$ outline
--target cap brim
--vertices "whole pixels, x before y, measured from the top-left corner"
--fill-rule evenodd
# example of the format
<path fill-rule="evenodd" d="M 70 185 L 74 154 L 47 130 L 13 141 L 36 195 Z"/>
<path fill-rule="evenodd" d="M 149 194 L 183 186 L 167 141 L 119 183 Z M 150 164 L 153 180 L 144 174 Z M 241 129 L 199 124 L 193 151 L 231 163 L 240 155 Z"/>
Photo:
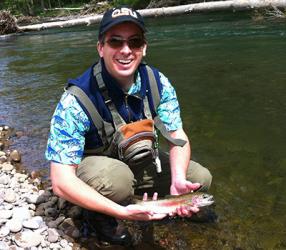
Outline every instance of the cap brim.
<path fill-rule="evenodd" d="M 147 31 L 144 25 L 143 26 L 140 22 L 133 19 L 134 20 L 119 20 L 115 21 L 107 26 L 103 29 L 101 31 L 99 35 L 101 35 L 105 33 L 107 32 L 105 31 L 107 31 L 114 26 L 122 23 L 129 22 L 136 24 L 143 32 L 146 32 Z"/>

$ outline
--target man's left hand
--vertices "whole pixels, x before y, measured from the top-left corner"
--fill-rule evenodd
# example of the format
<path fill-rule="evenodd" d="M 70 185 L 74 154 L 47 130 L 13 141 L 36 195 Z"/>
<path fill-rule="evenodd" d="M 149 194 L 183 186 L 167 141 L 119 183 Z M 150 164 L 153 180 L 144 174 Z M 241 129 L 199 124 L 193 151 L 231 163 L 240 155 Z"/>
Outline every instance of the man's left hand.
<path fill-rule="evenodd" d="M 185 180 L 179 180 L 181 181 L 177 181 L 171 185 L 170 190 L 171 195 L 179 195 L 191 192 L 201 187 L 201 184 L 199 183 L 193 183 L 189 181 Z M 181 217 L 191 217 L 193 213 L 196 213 L 200 210 L 196 207 L 188 207 L 188 209 L 184 206 L 179 206 L 181 207 L 177 208 L 176 213 L 171 215 L 172 216 L 176 214 Z"/>
<path fill-rule="evenodd" d="M 178 195 L 188 193 L 193 191 L 196 190 L 201 187 L 201 184 L 199 183 L 193 183 L 184 179 L 184 180 L 177 181 L 172 184 L 170 188 L 170 191 L 171 195 Z"/>

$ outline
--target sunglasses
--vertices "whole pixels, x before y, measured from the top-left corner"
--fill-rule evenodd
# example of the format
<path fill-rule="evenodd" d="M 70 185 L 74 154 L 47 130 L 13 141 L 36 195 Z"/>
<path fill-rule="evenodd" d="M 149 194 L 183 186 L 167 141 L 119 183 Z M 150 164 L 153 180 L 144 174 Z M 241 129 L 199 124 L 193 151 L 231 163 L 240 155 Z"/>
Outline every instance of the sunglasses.
<path fill-rule="evenodd" d="M 145 43 L 145 39 L 142 37 L 132 37 L 128 39 L 125 39 L 121 37 L 115 36 L 114 36 L 105 41 L 104 43 L 107 43 L 111 48 L 115 49 L 122 48 L 125 42 L 126 42 L 129 48 L 132 49 L 138 49 L 142 47 Z"/>

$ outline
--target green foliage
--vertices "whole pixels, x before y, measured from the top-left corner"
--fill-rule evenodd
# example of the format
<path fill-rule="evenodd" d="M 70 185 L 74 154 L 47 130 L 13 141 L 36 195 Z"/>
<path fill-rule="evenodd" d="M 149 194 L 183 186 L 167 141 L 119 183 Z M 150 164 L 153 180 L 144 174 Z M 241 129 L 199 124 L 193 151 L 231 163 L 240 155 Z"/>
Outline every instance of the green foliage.
<path fill-rule="evenodd" d="M 24 14 L 25 15 L 29 15 L 33 16 L 45 11 L 46 9 L 59 8 L 68 6 L 72 6 L 77 7 L 90 2 L 90 0 L 4 0 L 0 1 L 0 9 L 4 9 L 8 10 L 14 15 Z"/>
<path fill-rule="evenodd" d="M 113 3 L 116 6 L 128 6 L 132 7 L 136 9 L 141 9 L 147 7 L 150 1 L 151 0 L 114 0 Z"/>

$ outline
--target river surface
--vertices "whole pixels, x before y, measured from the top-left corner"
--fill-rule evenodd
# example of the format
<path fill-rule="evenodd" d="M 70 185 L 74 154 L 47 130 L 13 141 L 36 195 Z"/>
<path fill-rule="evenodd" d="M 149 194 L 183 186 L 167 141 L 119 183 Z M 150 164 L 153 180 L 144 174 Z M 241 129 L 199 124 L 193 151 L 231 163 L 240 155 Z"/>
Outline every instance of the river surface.
<path fill-rule="evenodd" d="M 286 22 L 282 20 L 254 20 L 247 14 L 236 13 L 226 14 L 219 13 L 167 18 L 147 19 L 149 29 L 148 36 L 149 46 L 146 61 L 159 68 L 171 80 L 177 91 L 181 105 L 184 128 L 192 142 L 192 153 L 194 159 L 210 169 L 213 175 L 213 184 L 210 192 L 215 196 L 218 222 L 201 224 L 184 221 L 168 224 L 157 224 L 155 230 L 162 232 L 159 240 L 168 242 L 168 237 L 176 241 L 175 246 L 179 249 L 286 249 L 286 128 Z M 43 170 L 48 176 L 48 165 L 44 158 L 44 154 L 50 119 L 67 79 L 76 77 L 97 59 L 96 44 L 97 26 L 91 26 L 29 33 L 0 40 L 0 124 L 5 124 L 23 132 L 23 136 L 14 140 L 12 147 L 19 149 L 23 155 L 23 163 L 30 170 Z"/>

